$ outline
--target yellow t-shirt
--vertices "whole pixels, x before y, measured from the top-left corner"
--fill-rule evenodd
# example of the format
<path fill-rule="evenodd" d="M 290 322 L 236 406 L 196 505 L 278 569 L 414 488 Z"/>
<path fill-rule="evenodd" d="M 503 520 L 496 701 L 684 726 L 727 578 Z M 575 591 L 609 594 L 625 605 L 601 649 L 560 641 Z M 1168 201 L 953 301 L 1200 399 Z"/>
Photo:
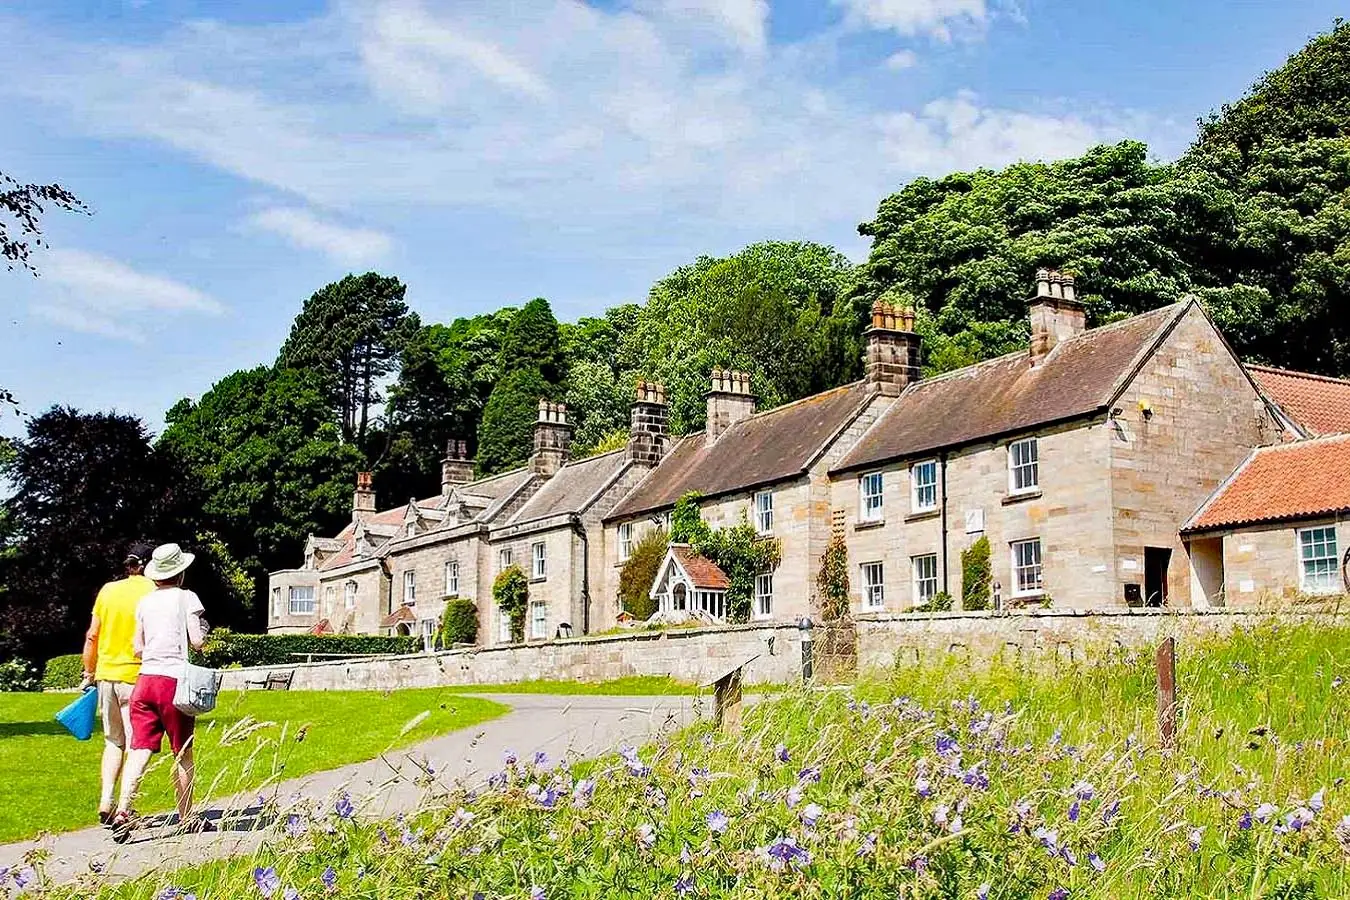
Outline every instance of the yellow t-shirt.
<path fill-rule="evenodd" d="M 154 582 L 143 576 L 138 575 L 105 584 L 98 594 L 94 607 L 94 614 L 100 622 L 95 680 L 135 683 L 140 670 L 140 662 L 133 647 L 136 624 L 135 613 L 140 600 L 154 589 Z"/>

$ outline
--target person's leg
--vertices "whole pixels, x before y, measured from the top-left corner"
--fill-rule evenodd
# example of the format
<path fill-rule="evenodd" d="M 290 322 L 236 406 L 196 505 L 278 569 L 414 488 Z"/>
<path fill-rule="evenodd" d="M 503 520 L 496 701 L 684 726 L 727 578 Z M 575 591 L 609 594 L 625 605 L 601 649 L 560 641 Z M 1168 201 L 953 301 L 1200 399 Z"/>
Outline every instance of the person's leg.
<path fill-rule="evenodd" d="M 150 749 L 134 748 L 127 753 L 122 776 L 120 796 L 117 808 L 118 813 L 130 813 L 139 789 L 140 783 L 154 751 Z"/>
<path fill-rule="evenodd" d="M 129 733 L 123 707 L 119 702 L 115 682 L 103 681 L 97 684 L 99 705 L 105 740 L 101 766 L 101 791 L 98 809 L 101 820 L 112 811 L 118 776 L 122 769 L 126 743 Z"/>
<path fill-rule="evenodd" d="M 132 692 L 129 705 L 130 731 L 130 750 L 127 754 L 123 769 L 121 788 L 117 811 L 119 817 L 130 812 L 152 754 L 158 751 L 161 745 L 164 731 L 154 694 L 154 676 L 141 676 Z"/>
<path fill-rule="evenodd" d="M 193 749 L 193 738 L 195 727 L 195 719 L 181 712 L 170 702 L 162 712 L 166 732 L 175 755 L 174 779 L 180 823 L 188 824 L 192 814 L 193 786 L 195 771 Z"/>

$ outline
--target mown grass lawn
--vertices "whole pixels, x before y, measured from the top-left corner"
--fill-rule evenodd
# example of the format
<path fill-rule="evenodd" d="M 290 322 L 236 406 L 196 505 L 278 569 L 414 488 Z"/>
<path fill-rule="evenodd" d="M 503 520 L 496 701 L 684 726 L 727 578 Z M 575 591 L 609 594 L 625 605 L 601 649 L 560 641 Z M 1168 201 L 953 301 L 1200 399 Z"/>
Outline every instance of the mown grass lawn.
<path fill-rule="evenodd" d="M 197 756 L 199 797 L 215 785 L 214 796 L 261 788 L 272 778 L 288 778 L 377 757 L 381 752 L 475 724 L 505 713 L 507 706 L 439 689 L 390 692 L 254 692 L 222 694 L 216 711 L 198 721 Z M 0 693 L 0 795 L 0 843 L 22 839 L 47 831 L 56 832 L 94 825 L 99 792 L 99 763 L 103 747 L 100 730 L 87 742 L 76 741 L 53 720 L 54 714 L 73 699 L 74 694 L 28 694 Z M 173 807 L 168 757 L 165 752 L 146 776 L 139 808 L 144 813 Z M 403 727 L 425 711 L 427 716 L 403 734 Z"/>
<path fill-rule="evenodd" d="M 1350 629 L 1339 625 L 1271 625 L 1226 638 L 1181 641 L 1178 662 L 1179 740 L 1175 751 L 1158 747 L 1152 653 L 1107 652 L 1091 661 L 1031 668 L 1013 662 L 986 670 L 960 662 L 900 666 L 849 691 L 789 691 L 746 709 L 743 732 L 733 736 L 696 725 L 657 745 L 551 770 L 508 760 L 486 790 L 428 796 L 420 811 L 388 823 L 297 806 L 293 834 L 245 857 L 105 886 L 102 897 L 148 900 L 186 889 L 201 897 L 248 897 L 264 893 L 413 900 L 429 897 L 546 898 L 860 898 L 864 900 L 1192 900 L 1331 900 L 1350 894 Z M 58 888 L 55 897 L 89 896 Z"/>

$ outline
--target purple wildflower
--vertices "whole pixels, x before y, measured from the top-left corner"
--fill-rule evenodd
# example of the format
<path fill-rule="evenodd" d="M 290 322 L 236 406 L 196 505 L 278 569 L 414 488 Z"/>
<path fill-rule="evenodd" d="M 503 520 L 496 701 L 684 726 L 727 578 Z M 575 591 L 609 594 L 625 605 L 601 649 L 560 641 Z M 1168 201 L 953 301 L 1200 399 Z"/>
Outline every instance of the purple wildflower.
<path fill-rule="evenodd" d="M 1102 819 L 1104 824 L 1109 824 L 1118 815 L 1120 808 L 1120 800 L 1115 800 L 1104 808 L 1102 812 Z"/>
<path fill-rule="evenodd" d="M 714 834 L 720 834 L 724 833 L 729 825 L 729 819 L 726 814 L 717 810 L 708 813 L 706 820 L 709 831 Z"/>
<path fill-rule="evenodd" d="M 535 766 L 541 766 L 546 764 L 548 760 L 548 756 L 546 752 L 540 750 L 535 752 L 533 762 Z"/>
<path fill-rule="evenodd" d="M 1196 827 L 1191 829 L 1188 833 L 1188 843 L 1192 852 L 1197 852 L 1200 848 L 1203 836 L 1203 828 Z"/>
<path fill-rule="evenodd" d="M 1264 823 L 1270 820 L 1277 812 L 1277 807 L 1269 803 L 1263 803 L 1256 808 L 1252 815 L 1259 822 Z"/>
<path fill-rule="evenodd" d="M 546 900 L 546 895 L 544 889 L 541 887 L 536 885 L 531 887 L 530 892 L 530 900 Z"/>
<path fill-rule="evenodd" d="M 1069 896 L 1069 891 L 1065 888 L 1061 887 L 1057 887 L 1048 894 L 1047 900 L 1068 900 Z"/>
<path fill-rule="evenodd" d="M 576 783 L 572 791 L 572 801 L 574 806 L 583 807 L 589 802 L 593 795 L 596 783 L 593 779 L 582 779 Z"/>
<path fill-rule="evenodd" d="M 800 803 L 803 798 L 803 793 L 801 789 L 798 785 L 794 785 L 786 792 L 785 802 L 789 808 L 794 808 Z"/>
<path fill-rule="evenodd" d="M 857 854 L 860 857 L 870 857 L 875 853 L 878 836 L 875 832 L 864 836 L 860 844 Z"/>
<path fill-rule="evenodd" d="M 299 836 L 304 833 L 305 829 L 303 822 L 298 814 L 292 813 L 287 818 L 285 824 L 285 831 L 288 836 L 294 838 Z"/>
<path fill-rule="evenodd" d="M 988 900 L 991 887 L 990 883 L 986 882 L 983 883 L 977 888 L 976 895 L 977 900 Z"/>
<path fill-rule="evenodd" d="M 687 866 L 692 862 L 692 854 L 687 843 L 682 844 L 679 860 L 682 865 Z"/>
<path fill-rule="evenodd" d="M 1080 815 L 1080 803 L 1076 798 L 1070 806 L 1068 810 L 1068 818 L 1070 822 L 1078 822 Z"/>
<path fill-rule="evenodd" d="M 806 782 L 819 783 L 821 779 L 821 770 L 819 766 L 809 766 L 798 771 L 798 780 L 804 783 Z"/>
<path fill-rule="evenodd" d="M 981 764 L 977 764 L 962 775 L 962 780 L 965 785 L 975 788 L 977 790 L 987 790 L 989 786 L 989 777 L 981 770 Z"/>
<path fill-rule="evenodd" d="M 271 866 L 254 868 L 254 881 L 260 893 L 266 898 L 271 898 L 280 886 L 280 879 L 275 869 Z"/>
<path fill-rule="evenodd" d="M 321 876 L 321 881 L 327 891 L 332 892 L 336 890 L 338 878 L 337 873 L 332 866 L 327 866 Z"/>
<path fill-rule="evenodd" d="M 511 767 L 516 765 L 518 761 L 518 757 L 514 751 L 508 749 L 504 752 L 503 757 L 504 765 Z"/>
<path fill-rule="evenodd" d="M 927 868 L 927 858 L 921 855 L 915 857 L 909 861 L 908 866 L 917 874 L 923 873 Z"/>
<path fill-rule="evenodd" d="M 1076 867 L 1078 863 L 1076 855 L 1072 849 L 1066 845 L 1060 847 L 1059 851 L 1059 855 L 1067 862 L 1070 867 Z"/>
<path fill-rule="evenodd" d="M 1088 861 L 1090 865 L 1096 872 L 1101 873 L 1105 871 L 1106 865 L 1102 857 L 1095 853 L 1090 853 L 1088 857 Z"/>
<path fill-rule="evenodd" d="M 656 831 L 655 826 L 650 823 L 644 823 L 638 827 L 637 832 L 638 840 L 641 845 L 647 848 L 651 848 L 656 843 Z"/>
<path fill-rule="evenodd" d="M 936 751 L 941 757 L 960 756 L 960 748 L 956 740 L 952 737 L 944 733 L 937 734 L 935 742 Z"/>
<path fill-rule="evenodd" d="M 1350 852 L 1350 815 L 1345 815 L 1335 828 L 1335 833 L 1337 838 L 1346 850 Z"/>
<path fill-rule="evenodd" d="M 1325 789 L 1319 789 L 1309 800 L 1307 806 L 1315 813 L 1320 813 L 1324 808 L 1324 795 Z"/>
<path fill-rule="evenodd" d="M 915 780 L 915 790 L 919 797 L 926 799 L 931 795 L 931 785 L 928 779 L 924 778 L 920 778 Z"/>
<path fill-rule="evenodd" d="M 803 824 L 808 828 L 814 828 L 822 815 L 824 811 L 818 804 L 810 803 L 801 812 L 800 817 Z"/>
<path fill-rule="evenodd" d="M 488 785 L 490 789 L 497 790 L 504 790 L 508 781 L 508 775 L 504 770 L 490 775 L 488 779 Z"/>
<path fill-rule="evenodd" d="M 787 763 L 791 757 L 788 749 L 785 744 L 780 743 L 775 747 L 774 754 L 777 760 L 781 763 Z"/>
<path fill-rule="evenodd" d="M 558 790 L 552 786 L 539 791 L 535 796 L 535 800 L 542 808 L 549 809 L 553 809 L 556 805 L 560 795 Z"/>
<path fill-rule="evenodd" d="M 1251 830 L 1253 823 L 1252 815 L 1249 811 L 1244 811 L 1238 820 L 1238 828 L 1241 830 Z"/>
<path fill-rule="evenodd" d="M 786 836 L 781 836 L 765 847 L 759 848 L 758 852 L 772 871 L 781 872 L 788 868 L 801 868 L 810 864 L 811 857 L 809 851 L 798 845 L 794 838 Z"/>
<path fill-rule="evenodd" d="M 170 886 L 163 891 L 158 895 L 157 900 L 196 900 L 196 895 L 183 888 L 175 886 Z"/>
<path fill-rule="evenodd" d="M 405 846 L 415 846 L 418 842 L 418 838 L 416 833 L 415 833 L 405 826 L 402 830 L 400 838 L 401 843 Z"/>
<path fill-rule="evenodd" d="M 683 875 L 676 879 L 674 887 L 676 895 L 682 897 L 694 892 L 694 881 L 691 875 Z"/>
<path fill-rule="evenodd" d="M 349 794 L 343 793 L 338 799 L 335 804 L 335 811 L 338 816 L 343 819 L 352 819 L 355 809 Z"/>
<path fill-rule="evenodd" d="M 283 900 L 301 900 L 299 892 L 295 888 L 287 886 L 283 892 Z"/>
<path fill-rule="evenodd" d="M 1095 795 L 1095 788 L 1091 783 L 1084 780 L 1079 780 L 1071 789 L 1073 793 L 1079 800 L 1086 801 L 1091 801 Z"/>
<path fill-rule="evenodd" d="M 1285 823 L 1285 827 L 1292 831 L 1300 831 L 1314 820 L 1314 813 L 1305 807 L 1299 807 L 1287 815 Z"/>

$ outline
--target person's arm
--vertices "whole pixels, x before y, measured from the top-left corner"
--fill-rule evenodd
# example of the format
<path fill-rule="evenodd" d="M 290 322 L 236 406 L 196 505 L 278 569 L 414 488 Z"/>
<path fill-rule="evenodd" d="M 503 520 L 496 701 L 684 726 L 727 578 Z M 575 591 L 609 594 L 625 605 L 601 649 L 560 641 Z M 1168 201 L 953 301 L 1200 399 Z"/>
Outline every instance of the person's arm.
<path fill-rule="evenodd" d="M 80 686 L 81 690 L 93 682 L 97 666 L 98 641 L 101 625 L 97 612 L 91 616 L 91 622 L 86 634 L 82 655 L 83 675 Z"/>
<path fill-rule="evenodd" d="M 205 634 L 208 627 L 204 617 L 204 607 L 194 592 L 188 600 L 188 613 L 187 620 L 189 644 L 193 649 L 200 650 L 204 643 Z"/>
<path fill-rule="evenodd" d="M 142 657 L 144 648 L 144 632 L 143 605 L 138 605 L 135 615 L 135 625 L 133 637 L 133 647 L 134 655 L 139 659 Z"/>

